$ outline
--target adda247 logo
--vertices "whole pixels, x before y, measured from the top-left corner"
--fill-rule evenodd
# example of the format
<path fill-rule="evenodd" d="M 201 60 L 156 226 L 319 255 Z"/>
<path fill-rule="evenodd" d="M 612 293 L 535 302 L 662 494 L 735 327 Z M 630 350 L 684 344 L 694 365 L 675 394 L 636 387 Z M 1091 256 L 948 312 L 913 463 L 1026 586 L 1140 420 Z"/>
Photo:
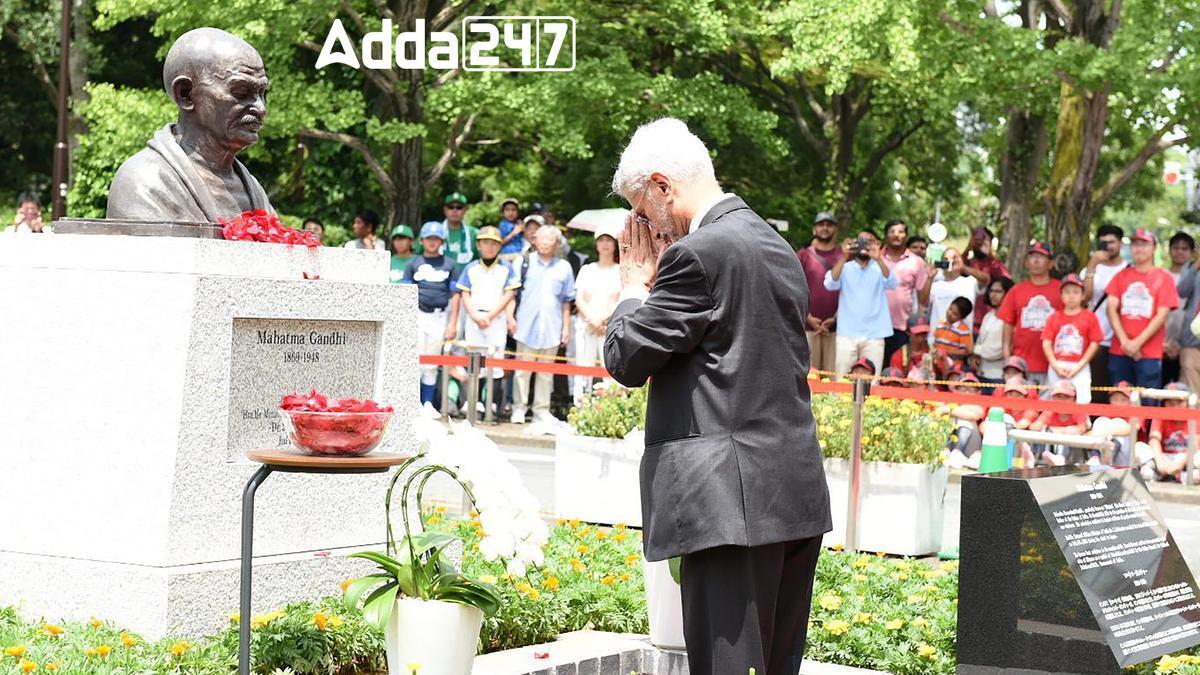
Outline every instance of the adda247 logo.
<path fill-rule="evenodd" d="M 377 70 L 396 68 L 480 71 L 569 71 L 575 68 L 575 19 L 568 16 L 472 16 L 462 19 L 460 34 L 442 31 L 427 32 L 425 19 L 416 19 L 412 30 L 395 34 L 392 19 L 382 19 L 380 30 L 368 32 L 362 37 L 357 51 L 341 20 L 335 19 L 327 35 L 316 64 L 318 69 L 334 64 Z"/>

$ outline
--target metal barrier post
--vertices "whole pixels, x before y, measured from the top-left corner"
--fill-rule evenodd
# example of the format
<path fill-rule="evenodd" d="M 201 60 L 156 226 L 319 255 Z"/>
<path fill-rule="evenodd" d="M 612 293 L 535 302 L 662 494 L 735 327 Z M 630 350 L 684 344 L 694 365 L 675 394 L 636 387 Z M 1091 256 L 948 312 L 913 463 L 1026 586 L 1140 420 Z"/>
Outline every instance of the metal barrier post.
<path fill-rule="evenodd" d="M 1195 480 L 1193 476 L 1193 468 L 1194 460 L 1197 448 L 1197 426 L 1195 420 L 1188 420 L 1188 437 L 1183 484 L 1187 486 L 1195 485 Z M 1197 408 L 1197 395 L 1193 393 L 1188 396 L 1187 403 L 1188 408 L 1193 409 Z"/>
<path fill-rule="evenodd" d="M 857 551 L 857 533 L 860 498 L 862 460 L 862 446 L 863 406 L 870 387 L 869 380 L 857 379 L 853 383 L 853 411 L 851 449 L 849 466 L 848 499 L 846 531 L 844 548 L 848 551 Z"/>
<path fill-rule="evenodd" d="M 1139 428 L 1139 420 L 1135 417 L 1131 417 L 1129 420 L 1130 433 L 1128 441 L 1128 457 L 1131 465 L 1136 464 L 1136 458 L 1135 453 Z M 1130 406 L 1137 407 L 1141 405 L 1141 395 L 1140 391 L 1135 389 L 1130 393 Z"/>
<path fill-rule="evenodd" d="M 450 366 L 442 366 L 440 369 L 441 407 L 440 406 L 442 422 L 447 422 L 449 418 L 449 396 Z M 443 344 L 442 353 L 445 355 L 449 354 L 452 347 L 448 344 Z"/>
<path fill-rule="evenodd" d="M 500 423 L 494 411 L 494 407 L 498 378 L 493 377 L 494 374 L 488 362 L 495 358 L 495 347 L 489 347 L 488 354 L 483 363 L 485 376 L 487 380 L 487 387 L 484 419 L 485 423 L 494 425 Z"/>
<path fill-rule="evenodd" d="M 468 364 L 467 403 L 466 420 L 473 425 L 478 421 L 478 414 L 477 407 L 479 396 L 479 382 L 480 368 L 483 358 L 480 352 L 473 349 L 469 352 Z"/>

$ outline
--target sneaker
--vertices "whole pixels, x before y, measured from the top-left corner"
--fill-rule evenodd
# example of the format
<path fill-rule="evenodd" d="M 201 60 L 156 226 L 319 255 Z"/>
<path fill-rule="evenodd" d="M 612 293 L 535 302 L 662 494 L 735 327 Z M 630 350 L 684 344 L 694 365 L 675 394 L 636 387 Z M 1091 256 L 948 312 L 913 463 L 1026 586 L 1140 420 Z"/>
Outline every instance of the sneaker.
<path fill-rule="evenodd" d="M 1155 461 L 1152 459 L 1144 463 L 1139 467 L 1139 471 L 1144 481 L 1154 481 L 1157 477 L 1157 471 Z"/>
<path fill-rule="evenodd" d="M 1048 465 L 1055 466 L 1063 466 L 1065 463 L 1065 457 L 1053 452 L 1047 451 L 1043 453 L 1043 460 L 1047 462 Z"/>
<path fill-rule="evenodd" d="M 516 424 L 525 424 L 526 411 L 522 408 L 519 408 L 514 406 L 512 410 L 511 423 Z"/>
<path fill-rule="evenodd" d="M 551 413 L 547 412 L 543 412 L 535 415 L 535 421 L 547 424 L 555 425 L 559 422 L 558 418 L 554 417 Z"/>

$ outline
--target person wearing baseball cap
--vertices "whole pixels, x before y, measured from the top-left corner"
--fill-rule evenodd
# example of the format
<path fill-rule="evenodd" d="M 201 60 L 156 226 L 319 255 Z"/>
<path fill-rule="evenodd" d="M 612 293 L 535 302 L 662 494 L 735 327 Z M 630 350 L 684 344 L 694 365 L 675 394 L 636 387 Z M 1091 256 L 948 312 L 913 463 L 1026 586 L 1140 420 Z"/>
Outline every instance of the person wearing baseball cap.
<path fill-rule="evenodd" d="M 501 203 L 501 218 L 498 225 L 502 246 L 500 254 L 503 259 L 514 265 L 524 249 L 523 224 L 519 216 L 519 201 L 514 198 L 506 198 Z"/>
<path fill-rule="evenodd" d="M 420 234 L 424 253 L 413 258 L 405 270 L 403 282 L 416 285 L 418 290 L 418 347 L 422 355 L 441 355 L 444 340 L 453 340 L 457 331 L 460 298 L 457 291 L 458 273 L 454 261 L 443 253 L 446 234 L 445 225 L 437 221 L 428 221 L 422 226 Z M 437 365 L 420 365 L 420 399 L 422 403 L 434 404 L 437 380 Z"/>
<path fill-rule="evenodd" d="M 395 283 L 403 283 L 404 275 L 409 263 L 417 256 L 413 248 L 414 234 L 412 228 L 407 225 L 399 224 L 392 229 L 390 239 L 392 253 L 390 261 L 390 282 Z"/>
<path fill-rule="evenodd" d="M 1045 409 L 1029 427 L 1030 431 L 1048 431 L 1054 433 L 1077 435 L 1086 434 L 1089 428 L 1089 419 L 1086 413 L 1056 412 Z M 1034 451 L 1045 465 L 1058 466 L 1064 465 L 1074 452 L 1070 447 L 1054 445 L 1056 446 L 1035 446 Z M 1062 402 L 1075 402 L 1077 395 L 1076 387 L 1067 379 L 1058 380 L 1049 390 L 1051 400 Z"/>
<path fill-rule="evenodd" d="M 876 372 L 875 364 L 868 357 L 862 357 L 855 361 L 849 371 L 851 378 L 873 378 Z"/>
<path fill-rule="evenodd" d="M 905 374 L 902 369 L 895 367 L 887 367 L 882 371 L 879 383 L 882 386 L 888 386 L 905 387 L 904 379 Z"/>
<path fill-rule="evenodd" d="M 1077 401 L 1082 404 L 1090 403 L 1091 373 L 1089 365 L 1091 360 L 1099 349 L 1103 334 L 1099 321 L 1093 312 L 1084 306 L 1085 284 L 1076 274 L 1069 274 L 1061 280 L 1060 292 L 1063 308 L 1050 316 L 1043 330 L 1042 337 L 1043 350 L 1048 361 L 1047 383 L 1051 385 L 1052 397 L 1055 384 L 1064 381 L 1070 382 L 1077 393 Z"/>
<path fill-rule="evenodd" d="M 1157 238 L 1153 233 L 1143 228 L 1138 228 L 1131 236 L 1131 252 L 1133 264 L 1117 273 L 1107 287 L 1107 314 L 1113 329 L 1113 337 L 1108 362 L 1111 381 L 1128 380 L 1138 387 L 1157 388 L 1162 384 L 1162 364 L 1165 336 L 1165 322 L 1170 311 L 1179 306 L 1179 297 L 1174 278 L 1167 271 L 1155 266 L 1154 261 Z"/>
<path fill-rule="evenodd" d="M 1188 442 L 1188 424 L 1186 420 L 1173 420 L 1155 419 L 1150 423 L 1148 443 L 1136 443 L 1134 453 L 1137 465 L 1141 467 L 1143 478 L 1164 481 L 1179 480 L 1186 465 Z M 1162 402 L 1164 407 L 1179 408 L 1185 407 L 1187 403 L 1185 399 L 1167 399 Z M 1166 385 L 1163 389 L 1185 393 L 1190 393 L 1186 385 L 1179 382 L 1173 382 Z"/>
<path fill-rule="evenodd" d="M 898 368 L 907 372 L 933 363 L 929 360 L 930 350 L 930 343 L 928 339 L 931 329 L 928 322 L 921 314 L 914 314 L 908 321 L 908 332 L 911 337 L 910 341 L 894 352 L 889 362 L 889 366 Z"/>
<path fill-rule="evenodd" d="M 1025 382 L 1041 385 L 1046 383 L 1049 364 L 1042 343 L 1042 333 L 1049 318 L 1054 312 L 1062 309 L 1060 282 L 1049 275 L 1053 253 L 1045 241 L 1033 241 L 1027 249 L 1026 265 L 1030 278 L 1011 287 L 997 313 L 998 318 L 1004 322 L 1003 349 L 1005 357 L 1016 355 L 1024 359 L 1028 367 Z M 1043 390 L 1043 398 L 1048 397 L 1048 390 Z"/>
<path fill-rule="evenodd" d="M 479 259 L 468 262 L 459 276 L 456 286 L 461 295 L 461 303 L 466 320 L 463 338 L 470 347 L 490 347 L 494 354 L 503 354 L 508 334 L 516 328 L 514 295 L 521 284 L 512 266 L 501 258 L 502 236 L 498 227 L 486 226 L 479 229 L 478 239 Z M 503 385 L 504 371 L 500 368 L 492 368 L 488 386 L 495 386 L 496 420 L 503 402 Z"/>
<path fill-rule="evenodd" d="M 836 326 L 839 292 L 826 289 L 823 282 L 825 274 L 835 266 L 841 258 L 842 250 L 837 244 L 838 224 L 835 215 L 824 210 L 816 215 L 812 231 L 812 239 L 809 245 L 796 251 L 807 281 L 809 292 L 809 312 L 806 318 L 806 333 L 810 350 L 810 367 L 815 370 L 833 372 L 836 367 Z"/>
<path fill-rule="evenodd" d="M 446 228 L 445 243 L 445 253 L 458 265 L 460 269 L 479 255 L 477 245 L 478 229 L 465 221 L 465 210 L 468 203 L 467 197 L 460 192 L 452 192 L 445 197 L 443 204 L 444 219 L 443 224 Z"/>
<path fill-rule="evenodd" d="M 608 322 L 616 308 L 622 287 L 619 267 L 618 238 L 623 228 L 617 224 L 600 226 L 594 233 L 598 261 L 582 265 L 577 275 L 575 285 L 576 296 L 575 339 L 575 364 L 584 367 L 593 367 L 604 364 L 604 341 Z M 572 395 L 577 406 L 581 404 L 585 395 L 593 391 L 594 377 L 575 376 L 572 380 Z"/>

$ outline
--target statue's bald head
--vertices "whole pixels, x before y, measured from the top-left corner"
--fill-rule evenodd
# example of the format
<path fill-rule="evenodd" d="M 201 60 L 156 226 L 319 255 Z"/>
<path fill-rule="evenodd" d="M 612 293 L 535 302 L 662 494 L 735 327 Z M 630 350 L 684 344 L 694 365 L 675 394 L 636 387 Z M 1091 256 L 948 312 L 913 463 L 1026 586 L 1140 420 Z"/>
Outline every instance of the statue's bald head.
<path fill-rule="evenodd" d="M 175 98 L 174 83 L 178 77 L 189 77 L 194 83 L 209 75 L 223 80 L 228 78 L 232 72 L 240 69 L 265 71 L 261 57 L 255 49 L 243 39 L 220 29 L 206 27 L 192 30 L 179 37 L 170 48 L 165 60 L 163 70 L 163 85 L 168 94 Z"/>

